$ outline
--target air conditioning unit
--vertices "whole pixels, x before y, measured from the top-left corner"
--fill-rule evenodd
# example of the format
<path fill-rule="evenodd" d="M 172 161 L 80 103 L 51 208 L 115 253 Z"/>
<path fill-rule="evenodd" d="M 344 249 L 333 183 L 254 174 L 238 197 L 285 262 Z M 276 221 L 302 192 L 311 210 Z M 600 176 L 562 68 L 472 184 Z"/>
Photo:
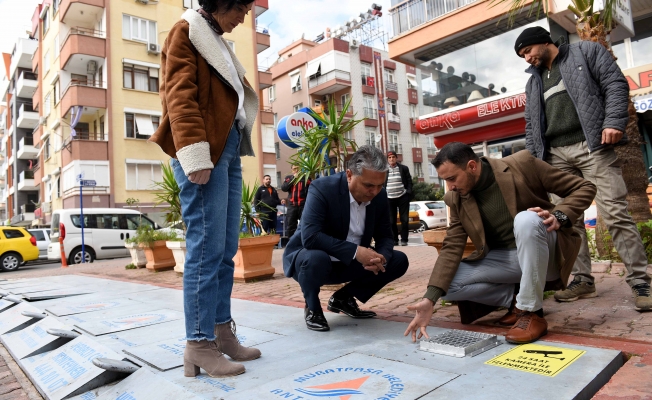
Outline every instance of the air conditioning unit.
<path fill-rule="evenodd" d="M 97 69 L 97 62 L 92 60 L 87 63 L 87 74 L 89 75 L 93 75 L 96 73 Z"/>
<path fill-rule="evenodd" d="M 145 4 L 149 4 L 149 0 L 136 0 L 137 3 Z"/>
<path fill-rule="evenodd" d="M 325 95 L 324 95 L 323 99 L 326 103 L 327 102 L 330 100 L 331 96 L 331 94 L 327 94 Z"/>
<path fill-rule="evenodd" d="M 159 45 L 155 43 L 148 43 L 148 53 L 150 54 L 159 55 L 161 50 Z"/>
<path fill-rule="evenodd" d="M 359 47 L 359 41 L 356 39 L 352 39 L 349 44 L 351 48 L 355 48 Z"/>
<path fill-rule="evenodd" d="M 39 118 L 39 124 L 45 126 L 47 123 L 47 117 L 42 116 L 40 117 Z"/>

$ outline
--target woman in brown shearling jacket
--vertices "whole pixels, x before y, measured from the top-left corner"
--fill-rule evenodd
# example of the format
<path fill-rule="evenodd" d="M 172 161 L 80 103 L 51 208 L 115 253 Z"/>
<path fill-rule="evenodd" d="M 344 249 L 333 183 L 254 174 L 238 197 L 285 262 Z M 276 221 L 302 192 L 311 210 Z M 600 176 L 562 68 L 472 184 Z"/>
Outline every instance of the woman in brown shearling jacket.
<path fill-rule="evenodd" d="M 184 306 L 187 345 L 184 354 L 184 375 L 190 377 L 196 376 L 202 367 L 211 377 L 233 376 L 245 372 L 244 365 L 227 360 L 225 354 L 235 361 L 248 361 L 260 357 L 260 350 L 241 346 L 235 335 L 235 324 L 232 319 L 230 299 L 232 290 L 234 267 L 233 259 L 238 246 L 242 177 L 240 156 L 254 156 L 250 137 L 253 124 L 258 111 L 258 101 L 256 93 L 244 78 L 245 71 L 222 36 L 241 24 L 252 8 L 253 0 L 200 0 L 201 10 L 188 10 L 171 30 L 163 48 L 161 71 L 162 81 L 160 90 L 163 108 L 162 124 L 152 138 L 170 157 L 176 180 L 179 185 L 183 219 L 187 227 L 187 253 L 184 272 Z"/>

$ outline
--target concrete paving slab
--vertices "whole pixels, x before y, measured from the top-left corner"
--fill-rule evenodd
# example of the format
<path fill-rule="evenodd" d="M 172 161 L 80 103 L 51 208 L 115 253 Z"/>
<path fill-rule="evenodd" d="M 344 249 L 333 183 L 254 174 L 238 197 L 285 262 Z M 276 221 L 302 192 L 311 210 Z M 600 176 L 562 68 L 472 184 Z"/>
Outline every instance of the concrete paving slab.
<path fill-rule="evenodd" d="M 176 320 L 183 318 L 183 314 L 177 311 L 166 309 L 161 309 L 152 311 L 133 314 L 113 319 L 93 322 L 87 322 L 75 324 L 75 327 L 94 336 L 98 336 L 110 333 L 139 328 L 144 326 L 153 325 Z"/>
<path fill-rule="evenodd" d="M 97 400 L 158 400 L 163 399 L 186 400 L 200 400 L 201 398 L 177 385 L 170 383 L 146 369 L 142 368 L 101 395 L 97 397 Z"/>
<path fill-rule="evenodd" d="M 47 329 L 70 329 L 52 317 L 47 317 L 24 329 L 0 336 L 0 339 L 5 347 L 15 359 L 20 359 L 56 349 L 70 340 L 54 336 L 47 333 Z"/>
<path fill-rule="evenodd" d="M 24 295 L 29 293 L 33 293 L 49 291 L 55 290 L 72 289 L 71 287 L 62 285 L 38 285 L 36 286 L 29 286 L 18 288 L 13 289 L 9 289 L 10 293 L 16 295 Z"/>
<path fill-rule="evenodd" d="M 41 310 L 27 303 L 19 303 L 19 304 L 0 313 L 0 335 L 11 332 L 21 327 L 26 327 L 32 322 L 33 318 L 22 315 L 22 313 L 26 311 L 39 313 Z"/>
<path fill-rule="evenodd" d="M 184 320 L 176 320 L 174 321 L 148 326 L 130 330 L 117 332 L 96 337 L 94 339 L 119 353 L 126 355 L 125 350 L 147 345 L 161 341 L 177 339 L 185 330 Z M 140 365 L 145 365 L 142 361 L 127 355 L 129 359 Z"/>
<path fill-rule="evenodd" d="M 186 345 L 185 337 L 179 337 L 167 340 L 134 348 L 124 349 L 123 352 L 141 362 L 161 371 L 166 371 L 183 365 L 183 355 Z M 242 326 L 241 326 L 237 330 L 237 338 L 243 346 L 250 347 L 275 340 L 284 336 Z"/>
<path fill-rule="evenodd" d="M 4 299 L 0 299 L 0 312 L 16 304 L 16 303 Z"/>
<path fill-rule="evenodd" d="M 88 301 L 79 303 L 77 302 L 70 303 L 69 305 L 60 305 L 44 309 L 55 316 L 62 316 L 86 313 L 103 310 L 107 310 L 119 307 L 130 306 L 134 306 L 142 303 L 132 300 L 122 298 L 124 299 L 118 299 L 102 301 Z"/>
<path fill-rule="evenodd" d="M 81 336 L 64 345 L 58 349 L 38 356 L 27 358 L 20 365 L 40 393 L 48 400 L 59 400 L 86 392 L 91 389 L 102 386 L 120 379 L 124 375 L 106 371 L 93 365 L 92 360 L 96 358 L 109 358 L 121 360 L 119 355 L 88 337 Z"/>
<path fill-rule="evenodd" d="M 106 310 L 102 310 L 80 314 L 69 315 L 61 317 L 56 317 L 61 321 L 72 326 L 83 323 L 90 323 L 118 318 L 131 315 L 137 313 L 153 311 L 161 308 L 161 305 L 147 304 L 138 304 L 140 305 L 119 307 Z"/>
<path fill-rule="evenodd" d="M 36 301 L 52 299 L 56 299 L 77 296 L 92 293 L 91 290 L 78 289 L 72 288 L 62 289 L 46 291 L 41 291 L 34 293 L 24 293 L 23 296 L 26 300 L 31 302 Z"/>

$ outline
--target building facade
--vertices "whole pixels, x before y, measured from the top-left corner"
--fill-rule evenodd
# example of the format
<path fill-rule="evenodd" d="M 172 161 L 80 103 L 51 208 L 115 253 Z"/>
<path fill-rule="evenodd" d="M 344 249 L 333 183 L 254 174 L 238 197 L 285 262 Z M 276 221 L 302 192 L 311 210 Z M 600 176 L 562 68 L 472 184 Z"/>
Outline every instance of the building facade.
<path fill-rule="evenodd" d="M 389 51 L 391 59 L 415 65 L 421 72 L 422 102 L 434 111 L 428 114 L 420 114 L 417 127 L 420 133 L 433 135 L 438 148 L 451 141 L 461 141 L 473 146 L 478 154 L 498 158 L 506 156 L 525 148 L 524 91 L 529 75 L 524 72 L 529 65 L 514 53 L 514 42 L 523 29 L 533 26 L 540 26 L 550 31 L 553 39 L 573 43 L 579 40 L 575 30 L 575 21 L 567 8 L 568 0 L 550 2 L 548 15 L 529 14 L 527 8 L 515 17 L 513 26 L 508 25 L 507 10 L 504 6 L 491 7 L 489 0 L 393 0 L 389 11 L 393 27 L 393 36 L 389 43 Z M 648 2 L 641 0 L 625 0 L 621 2 L 633 17 L 634 35 L 623 26 L 618 27 L 611 35 L 621 68 L 639 68 L 632 72 L 630 87 L 635 88 L 647 83 L 649 92 L 650 80 L 644 72 L 652 68 L 641 66 L 650 64 L 652 12 Z"/>
<path fill-rule="evenodd" d="M 326 110 L 330 101 L 334 102 L 338 113 L 342 112 L 344 104 L 350 99 L 350 106 L 345 115 L 345 119 L 366 119 L 347 134 L 360 146 L 365 144 L 377 146 L 385 152 L 391 150 L 396 152 L 400 162 L 409 167 L 413 177 L 426 182 L 438 182 L 434 169 L 428 169 L 428 154 L 434 154 L 433 141 L 418 134 L 414 123 L 418 115 L 432 111 L 420 101 L 419 71 L 414 67 L 390 60 L 387 52 L 362 45 L 356 42 L 332 38 L 324 42 L 317 43 L 303 39 L 296 41 L 279 52 L 279 60 L 270 68 L 274 85 L 264 91 L 263 100 L 273 115 L 274 124 L 270 128 L 269 136 L 273 136 L 276 155 L 275 174 L 269 173 L 279 186 L 286 175 L 291 174 L 288 160 L 296 150 L 289 148 L 273 132 L 273 127 L 283 117 L 307 106 L 318 112 Z"/>
<path fill-rule="evenodd" d="M 159 93 L 160 52 L 168 32 L 188 8 L 198 9 L 197 0 L 44 0 L 35 11 L 32 23 L 32 40 L 25 40 L 33 47 L 24 51 L 30 63 L 24 67 L 36 79 L 35 92 L 28 98 L 38 123 L 23 133 L 32 139 L 35 149 L 21 166 L 28 166 L 33 178 L 32 193 L 35 215 L 22 218 L 25 225 L 49 225 L 53 209 L 80 207 L 79 179 L 94 180 L 97 186 L 83 188 L 83 207 L 135 207 L 162 223 L 165 205 L 156 204 L 153 184 L 162 180 L 161 163 L 168 163 L 168 158 L 156 144 L 147 141 L 157 128 L 162 114 Z M 254 10 L 246 19 L 244 24 L 225 36 L 247 71 L 247 79 L 256 88 L 260 81 L 257 64 L 257 54 L 269 47 L 269 34 L 256 32 L 255 18 L 267 9 L 267 0 L 257 0 Z M 247 181 L 258 179 L 262 171 L 260 115 L 252 133 L 252 141 L 258 157 L 243 158 L 243 177 Z M 15 148 L 20 151 L 20 134 Z M 16 202 L 29 200 L 26 194 Z M 16 169 L 17 179 L 21 183 L 21 174 Z"/>

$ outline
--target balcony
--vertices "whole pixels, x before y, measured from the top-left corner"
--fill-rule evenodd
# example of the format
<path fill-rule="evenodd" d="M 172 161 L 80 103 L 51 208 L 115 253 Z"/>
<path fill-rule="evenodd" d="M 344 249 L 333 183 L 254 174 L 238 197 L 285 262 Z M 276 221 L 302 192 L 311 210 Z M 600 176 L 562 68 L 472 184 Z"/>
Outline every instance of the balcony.
<path fill-rule="evenodd" d="M 98 160 L 102 161 L 109 160 L 108 155 L 108 134 L 81 132 L 77 132 L 77 136 L 69 143 L 69 151 L 62 151 L 62 165 L 65 166 L 71 163 L 75 160 Z"/>
<path fill-rule="evenodd" d="M 17 41 L 12 53 L 9 76 L 13 77 L 18 67 L 32 70 L 32 57 L 38 46 L 38 40 L 32 40 L 21 38 Z"/>
<path fill-rule="evenodd" d="M 273 82 L 272 75 L 268 68 L 259 68 L 258 75 L 259 86 L 259 90 L 263 90 L 272 86 Z"/>
<path fill-rule="evenodd" d="M 31 160 L 37 158 L 38 151 L 33 144 L 33 137 L 24 137 L 19 142 L 17 155 L 18 159 L 24 159 Z"/>
<path fill-rule="evenodd" d="M 11 225 L 16 226 L 30 226 L 32 222 L 35 218 L 34 212 L 36 208 L 35 205 L 30 203 L 31 204 L 24 204 L 20 206 L 20 214 L 13 216 L 10 221 Z"/>
<path fill-rule="evenodd" d="M 398 36 L 432 20 L 470 4 L 478 0 L 409 0 L 389 10 L 393 28 L 394 37 Z"/>
<path fill-rule="evenodd" d="M 91 109 L 105 109 L 107 106 L 105 86 L 103 82 L 95 82 L 88 80 L 71 80 L 70 84 L 62 91 L 61 108 L 61 115 L 64 116 L 68 114 L 72 106 L 83 106 L 90 109 L 84 111 L 87 112 L 95 112 Z"/>
<path fill-rule="evenodd" d="M 354 113 L 353 106 L 350 104 L 346 111 L 345 116 L 345 118 L 352 118 Z M 338 114 L 341 114 L 344 108 L 344 104 L 335 104 L 336 112 L 337 110 Z"/>
<path fill-rule="evenodd" d="M 365 107 L 364 110 L 364 117 L 370 119 L 374 119 L 374 120 L 378 118 L 376 109 L 372 108 Z"/>
<path fill-rule="evenodd" d="M 20 76 L 16 84 L 16 93 L 18 97 L 27 98 L 32 98 L 36 91 L 38 84 L 38 79 L 35 73 L 23 71 Z"/>
<path fill-rule="evenodd" d="M 24 103 L 20 107 L 18 115 L 17 124 L 18 127 L 32 130 L 38 125 L 39 121 L 39 114 L 33 110 L 32 106 Z"/>
<path fill-rule="evenodd" d="M 256 27 L 256 43 L 257 55 L 264 51 L 270 47 L 270 36 L 269 32 L 267 28 L 260 27 Z"/>
<path fill-rule="evenodd" d="M 311 95 L 322 95 L 331 94 L 347 88 L 351 88 L 351 76 L 349 72 L 338 70 L 334 70 L 325 74 L 314 77 L 308 81 L 309 93 Z"/>
<path fill-rule="evenodd" d="M 99 64 L 106 56 L 106 40 L 104 36 L 104 32 L 80 27 L 72 27 L 64 39 L 61 46 L 60 61 L 60 68 L 65 70 L 71 60 L 75 60 L 75 64 L 83 63 L 87 63 L 90 58 Z M 88 57 L 81 57 L 81 55 L 88 56 Z"/>
<path fill-rule="evenodd" d="M 21 172 L 19 176 L 17 188 L 18 191 L 31 191 L 38 190 L 38 186 L 35 183 L 34 176 L 34 172 L 31 170 L 26 170 Z"/>
<path fill-rule="evenodd" d="M 257 18 L 269 9 L 269 7 L 268 0 L 255 0 L 255 11 L 255 17 Z"/>
<path fill-rule="evenodd" d="M 397 83 L 388 81 L 385 81 L 385 87 L 386 91 L 391 92 L 398 92 L 398 90 Z"/>
<path fill-rule="evenodd" d="M 395 123 L 400 123 L 400 118 L 399 114 L 395 114 L 390 112 L 387 113 L 388 121 L 388 122 Z"/>
<path fill-rule="evenodd" d="M 61 0 L 59 12 L 59 20 L 67 24 L 71 24 L 72 20 L 77 21 L 81 15 L 83 19 L 88 20 L 90 24 L 97 20 L 101 19 L 105 2 L 104 0 Z"/>
<path fill-rule="evenodd" d="M 263 108 L 260 110 L 261 116 L 261 124 L 266 125 L 274 125 L 274 114 L 271 108 Z"/>

